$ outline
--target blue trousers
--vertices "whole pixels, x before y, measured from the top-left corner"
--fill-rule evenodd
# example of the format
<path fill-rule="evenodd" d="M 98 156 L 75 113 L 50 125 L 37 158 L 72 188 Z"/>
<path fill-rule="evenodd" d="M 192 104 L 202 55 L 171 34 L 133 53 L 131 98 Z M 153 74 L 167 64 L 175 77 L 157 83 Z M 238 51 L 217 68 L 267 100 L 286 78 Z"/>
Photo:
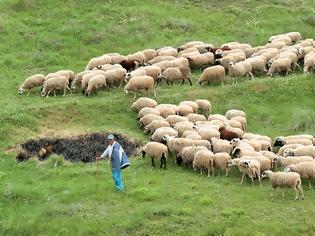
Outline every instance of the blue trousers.
<path fill-rule="evenodd" d="M 112 176 L 115 184 L 116 190 L 121 191 L 123 191 L 124 187 L 124 185 L 122 181 L 121 170 L 112 169 Z"/>

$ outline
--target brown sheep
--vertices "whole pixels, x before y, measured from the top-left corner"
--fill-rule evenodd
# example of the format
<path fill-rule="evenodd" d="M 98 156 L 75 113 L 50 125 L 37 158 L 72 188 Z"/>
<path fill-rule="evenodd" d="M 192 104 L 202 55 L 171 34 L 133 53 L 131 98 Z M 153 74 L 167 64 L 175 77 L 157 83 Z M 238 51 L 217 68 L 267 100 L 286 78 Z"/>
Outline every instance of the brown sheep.
<path fill-rule="evenodd" d="M 239 138 L 239 136 L 234 132 L 228 130 L 223 126 L 222 125 L 219 129 L 220 135 L 220 139 L 225 139 L 229 141 L 230 141 L 235 138 Z"/>

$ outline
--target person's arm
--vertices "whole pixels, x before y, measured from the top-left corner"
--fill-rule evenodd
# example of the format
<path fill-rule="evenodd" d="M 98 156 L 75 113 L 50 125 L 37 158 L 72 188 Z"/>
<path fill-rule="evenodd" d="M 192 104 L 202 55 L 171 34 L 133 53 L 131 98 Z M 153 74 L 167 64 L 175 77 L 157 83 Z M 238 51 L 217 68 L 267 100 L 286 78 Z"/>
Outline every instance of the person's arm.
<path fill-rule="evenodd" d="M 108 159 L 109 155 L 110 146 L 109 145 L 100 157 L 100 159 Z"/>

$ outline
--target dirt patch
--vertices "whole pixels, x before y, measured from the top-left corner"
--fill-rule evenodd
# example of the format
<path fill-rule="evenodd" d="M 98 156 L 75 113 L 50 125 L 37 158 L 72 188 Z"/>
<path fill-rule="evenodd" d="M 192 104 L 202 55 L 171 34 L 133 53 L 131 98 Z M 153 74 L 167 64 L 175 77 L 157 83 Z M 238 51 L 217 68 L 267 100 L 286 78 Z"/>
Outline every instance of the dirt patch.
<path fill-rule="evenodd" d="M 42 138 L 35 140 L 36 139 L 29 140 L 21 145 L 22 151 L 18 154 L 16 158 L 18 161 L 22 161 L 36 155 L 40 159 L 46 159 L 50 155 L 54 153 L 58 155 L 62 155 L 66 160 L 75 161 L 90 162 L 95 161 L 95 156 L 102 154 L 108 145 L 106 141 L 106 137 L 108 136 L 108 133 L 95 133 L 64 138 L 60 137 L 56 138 Z M 121 134 L 114 134 L 117 141 L 121 144 L 125 151 L 128 156 L 131 156 L 135 154 L 138 147 L 142 145 L 140 141 L 136 140 L 130 140 L 125 136 Z"/>

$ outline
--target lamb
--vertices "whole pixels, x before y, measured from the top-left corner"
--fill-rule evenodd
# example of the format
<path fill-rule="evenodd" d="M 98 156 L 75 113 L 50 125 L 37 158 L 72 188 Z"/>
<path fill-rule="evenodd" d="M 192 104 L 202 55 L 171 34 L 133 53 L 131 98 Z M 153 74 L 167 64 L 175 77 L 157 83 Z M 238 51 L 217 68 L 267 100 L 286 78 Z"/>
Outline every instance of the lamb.
<path fill-rule="evenodd" d="M 22 84 L 19 88 L 18 91 L 21 96 L 25 90 L 28 90 L 27 96 L 29 96 L 30 91 L 37 87 L 42 86 L 43 83 L 45 79 L 45 75 L 41 74 L 35 74 L 33 75 L 28 77 Z"/>
<path fill-rule="evenodd" d="M 301 177 L 304 178 L 308 179 L 310 190 L 312 187 L 310 181 L 310 179 L 315 179 L 315 163 L 314 161 L 312 162 L 301 162 L 297 164 L 292 164 L 288 166 L 283 170 L 286 172 L 295 172 L 299 174 L 300 174 Z"/>
<path fill-rule="evenodd" d="M 212 148 L 213 153 L 226 153 L 230 154 L 232 150 L 232 147 L 229 141 L 225 140 L 223 140 L 215 138 L 211 138 L 211 142 Z"/>
<path fill-rule="evenodd" d="M 89 80 L 87 90 L 85 95 L 88 96 L 92 93 L 91 92 L 100 88 L 105 87 L 107 86 L 105 77 L 102 75 L 96 75 L 94 76 Z"/>
<path fill-rule="evenodd" d="M 291 67 L 291 60 L 288 58 L 280 58 L 278 59 L 273 61 L 273 62 L 269 70 L 268 71 L 267 76 L 273 76 L 275 74 L 282 73 L 280 72 L 285 72 L 286 77 L 290 71 L 291 72 L 292 72 Z"/>
<path fill-rule="evenodd" d="M 313 157 L 309 156 L 305 156 L 293 157 L 292 156 L 288 157 L 277 156 L 276 160 L 277 166 L 284 168 L 292 164 L 297 164 L 301 162 L 312 162 L 314 161 Z"/>
<path fill-rule="evenodd" d="M 177 154 L 175 162 L 178 166 L 181 166 L 182 162 L 183 163 L 187 166 L 192 164 L 193 163 L 195 154 L 199 151 L 203 150 L 207 150 L 207 148 L 203 146 L 188 146 L 186 147 L 185 147 Z"/>
<path fill-rule="evenodd" d="M 214 57 L 213 53 L 209 52 L 206 53 L 197 55 L 190 56 L 188 57 L 187 58 L 189 62 L 190 67 L 195 68 L 203 68 L 205 66 L 210 66 L 214 64 Z"/>
<path fill-rule="evenodd" d="M 136 69 L 140 66 L 140 63 L 138 61 L 130 60 L 124 60 L 119 63 L 123 68 L 127 70 L 127 72 L 129 72 Z"/>
<path fill-rule="evenodd" d="M 192 107 L 188 105 L 184 104 L 182 105 L 180 105 L 178 106 L 179 110 L 179 114 L 182 116 L 187 116 L 189 114 L 194 112 Z"/>
<path fill-rule="evenodd" d="M 187 79 L 190 84 L 191 87 L 192 85 L 192 83 L 190 79 L 190 74 L 191 76 L 190 69 L 188 68 L 170 67 L 163 71 L 159 77 L 158 78 L 157 83 L 162 80 L 164 80 L 169 86 L 169 81 L 172 85 L 174 81 L 178 81 L 181 80 L 183 85 Z"/>
<path fill-rule="evenodd" d="M 213 158 L 214 154 L 211 151 L 207 150 L 202 150 L 200 151 L 199 151 L 195 154 L 193 163 L 193 167 L 196 171 L 197 168 L 199 168 L 202 175 L 204 169 L 208 170 L 208 177 L 210 177 L 210 175 L 211 171 L 214 176 Z"/>
<path fill-rule="evenodd" d="M 152 136 L 151 136 L 150 140 L 153 141 L 158 142 L 162 142 L 163 137 L 166 135 L 168 135 L 174 137 L 178 137 L 178 132 L 174 129 L 170 127 L 161 127 L 157 129 L 156 129 Z"/>
<path fill-rule="evenodd" d="M 304 195 L 302 187 L 302 182 L 299 174 L 298 173 L 284 172 L 274 172 L 270 170 L 269 170 L 262 172 L 262 178 L 268 177 L 272 186 L 273 191 L 278 187 L 291 187 L 296 193 L 295 200 L 298 200 L 299 193 L 301 194 L 301 198 L 304 199 Z M 271 197 L 272 193 L 272 191 L 270 195 L 269 197 Z M 283 198 L 284 196 L 284 191 L 283 193 Z"/>
<path fill-rule="evenodd" d="M 123 82 L 127 72 L 127 70 L 123 68 L 117 68 L 119 69 L 115 69 L 107 71 L 106 71 L 104 75 L 105 75 L 106 81 L 108 85 L 110 85 L 114 86 L 114 84 L 119 83 L 119 88 Z"/>
<path fill-rule="evenodd" d="M 211 113 L 211 109 L 212 107 L 211 102 L 205 99 L 196 99 L 195 101 L 197 104 L 199 108 L 205 115 L 209 115 Z"/>
<path fill-rule="evenodd" d="M 207 82 L 209 86 L 211 82 L 220 82 L 222 85 L 223 87 L 223 84 L 225 76 L 225 70 L 223 66 L 217 65 L 218 66 L 214 66 L 206 68 L 201 75 L 198 80 L 198 81 L 200 85 L 205 82 Z"/>
<path fill-rule="evenodd" d="M 218 175 L 220 175 L 219 169 L 225 171 L 226 178 L 228 175 L 229 169 L 227 165 L 227 163 L 231 160 L 231 156 L 227 153 L 223 152 L 219 153 L 215 153 L 213 157 L 214 164 L 214 168 L 218 169 Z"/>
<path fill-rule="evenodd" d="M 132 104 L 131 107 L 133 109 L 135 109 L 139 111 L 143 108 L 146 107 L 155 108 L 157 106 L 157 102 L 153 99 L 145 97 L 140 97 L 137 101 Z"/>
<path fill-rule="evenodd" d="M 58 77 L 51 78 L 43 83 L 43 88 L 41 94 L 41 96 L 45 96 L 48 97 L 52 90 L 54 92 L 54 96 L 56 96 L 55 90 L 59 90 L 63 88 L 64 92 L 63 96 L 65 96 L 67 88 L 71 94 L 71 91 L 69 87 L 69 80 L 67 77 L 63 76 L 60 76 Z"/>
<path fill-rule="evenodd" d="M 239 138 L 239 135 L 236 133 L 228 130 L 223 126 L 222 125 L 219 129 L 220 135 L 220 139 L 225 139 L 229 141 L 230 141 L 235 138 Z"/>
<path fill-rule="evenodd" d="M 85 70 L 92 70 L 92 69 L 97 67 L 99 65 L 107 64 L 111 64 L 111 57 L 106 55 L 103 55 L 103 56 L 92 58 L 91 58 L 86 67 Z"/>
<path fill-rule="evenodd" d="M 180 122 L 184 121 L 188 121 L 188 118 L 184 116 L 174 115 L 169 115 L 168 117 L 167 115 L 166 121 L 168 121 L 168 123 L 172 126 L 177 123 Z"/>
<path fill-rule="evenodd" d="M 142 118 L 144 116 L 148 114 L 152 114 L 160 116 L 160 114 L 159 110 L 158 110 L 155 108 L 147 107 L 145 107 L 141 109 L 138 113 L 138 120 Z"/>
<path fill-rule="evenodd" d="M 136 92 L 140 90 L 146 90 L 146 91 L 154 89 L 154 79 L 150 76 L 136 76 L 132 78 L 131 78 L 124 88 L 124 92 L 127 94 L 130 91 Z M 155 90 L 154 91 L 154 95 L 156 96 Z"/>
<path fill-rule="evenodd" d="M 308 146 L 304 146 L 298 147 L 294 149 L 290 149 L 290 148 L 285 150 L 283 155 L 284 157 L 291 156 L 308 156 L 315 157 L 315 147 L 312 145 L 306 145 Z"/>
<path fill-rule="evenodd" d="M 247 62 L 248 61 L 244 61 L 242 62 L 236 63 L 230 62 L 228 65 L 229 74 L 233 77 L 233 85 L 235 81 L 237 84 L 237 78 L 241 76 L 250 76 L 253 80 L 252 68 L 251 63 Z"/>
<path fill-rule="evenodd" d="M 148 114 L 144 116 L 139 120 L 139 125 L 142 129 L 142 127 L 146 127 L 148 125 L 154 120 L 166 120 L 162 117 L 157 115 L 152 114 Z"/>
<path fill-rule="evenodd" d="M 187 115 L 187 117 L 189 121 L 194 123 L 198 121 L 205 121 L 207 120 L 205 116 L 203 115 L 192 113 L 191 113 Z"/>
<path fill-rule="evenodd" d="M 149 132 L 150 135 L 152 135 L 158 128 L 163 127 L 170 127 L 169 123 L 165 120 L 153 120 L 151 123 L 144 128 L 145 132 Z"/>
<path fill-rule="evenodd" d="M 146 154 L 151 157 L 152 162 L 152 166 L 156 167 L 155 166 L 154 159 L 156 159 L 160 161 L 160 167 L 161 169 L 164 164 L 164 171 L 166 168 L 166 160 L 168 152 L 168 151 L 167 147 L 163 144 L 156 142 L 148 142 L 142 149 L 142 157 L 144 158 Z"/>

